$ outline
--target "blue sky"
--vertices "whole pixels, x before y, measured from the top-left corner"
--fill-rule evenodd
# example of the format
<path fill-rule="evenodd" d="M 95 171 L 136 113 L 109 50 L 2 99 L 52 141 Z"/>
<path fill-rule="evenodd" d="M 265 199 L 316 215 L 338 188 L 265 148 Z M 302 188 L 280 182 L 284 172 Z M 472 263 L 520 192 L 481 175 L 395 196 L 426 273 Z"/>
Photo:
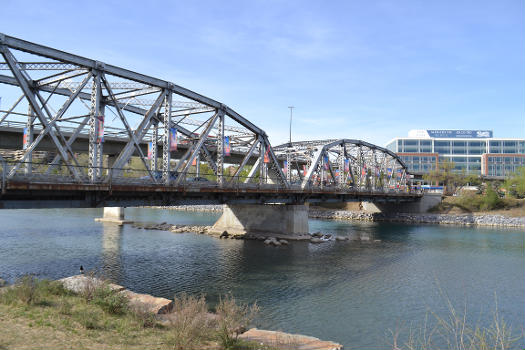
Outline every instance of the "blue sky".
<path fill-rule="evenodd" d="M 27 40 L 36 42 L 165 79 L 225 103 L 266 131 L 274 145 L 288 140 L 289 105 L 294 105 L 293 139 L 351 138 L 364 140 L 383 145 L 393 137 L 406 136 L 409 129 L 493 129 L 495 137 L 524 137 L 525 85 L 524 2 L 520 0 L 476 1 L 208 1 L 88 1 L 20 1 L 2 0 L 0 32 Z"/>

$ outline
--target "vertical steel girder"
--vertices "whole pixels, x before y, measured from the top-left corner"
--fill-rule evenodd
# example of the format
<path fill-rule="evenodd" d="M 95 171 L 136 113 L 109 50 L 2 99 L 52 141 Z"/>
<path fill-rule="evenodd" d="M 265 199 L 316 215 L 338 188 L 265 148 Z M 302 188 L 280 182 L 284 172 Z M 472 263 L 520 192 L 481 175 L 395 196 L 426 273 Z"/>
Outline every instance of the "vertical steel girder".
<path fill-rule="evenodd" d="M 91 98 L 91 105 L 89 127 L 90 125 L 89 138 L 89 151 L 88 155 L 89 159 L 88 164 L 88 176 L 91 183 L 96 183 L 100 177 L 100 159 L 102 152 L 98 150 L 103 147 L 99 128 L 101 127 L 100 122 L 104 118 L 101 112 L 102 89 L 100 72 L 96 71 L 93 74 L 93 80 Z"/>
<path fill-rule="evenodd" d="M 28 116 L 25 133 L 23 137 L 25 138 L 24 143 L 24 149 L 33 142 L 34 132 L 34 119 L 35 117 L 33 112 L 31 106 L 28 106 Z M 28 152 L 27 158 L 25 166 L 25 175 L 31 175 L 33 166 L 33 161 L 32 152 Z"/>
<path fill-rule="evenodd" d="M 154 122 L 153 125 L 153 130 L 151 138 L 151 152 L 150 167 L 153 172 L 157 173 L 158 167 L 157 163 L 158 161 L 158 148 L 157 150 L 158 144 L 158 122 Z"/>
<path fill-rule="evenodd" d="M 217 145 L 217 158 L 216 162 L 217 166 L 217 182 L 221 188 L 224 183 L 224 144 L 225 140 L 224 129 L 224 120 L 225 118 L 223 110 L 221 112 L 218 119 L 219 126 L 218 124 Z"/>
<path fill-rule="evenodd" d="M 170 172 L 171 152 L 170 148 L 171 146 L 171 106 L 172 96 L 171 91 L 165 95 L 164 100 L 164 107 L 163 122 L 164 132 L 162 160 L 162 181 L 165 185 L 169 185 L 171 176 Z"/>

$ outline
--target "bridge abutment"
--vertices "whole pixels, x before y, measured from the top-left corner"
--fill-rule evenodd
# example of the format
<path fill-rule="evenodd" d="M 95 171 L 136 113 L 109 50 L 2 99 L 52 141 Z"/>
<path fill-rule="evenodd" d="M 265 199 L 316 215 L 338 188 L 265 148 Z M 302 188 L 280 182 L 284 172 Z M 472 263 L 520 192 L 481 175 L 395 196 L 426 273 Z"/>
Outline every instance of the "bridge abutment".
<path fill-rule="evenodd" d="M 120 225 L 122 225 L 126 223 L 132 223 L 132 221 L 126 220 L 125 221 L 124 211 L 124 207 L 104 207 L 103 210 L 103 217 L 101 218 L 95 218 L 95 221 L 100 222 L 114 223 Z"/>
<path fill-rule="evenodd" d="M 309 239 L 308 212 L 308 205 L 268 204 L 232 204 L 225 206 L 222 215 L 213 226 L 212 232 L 219 233 L 226 231 L 230 234 L 234 235 L 238 234 L 257 237 L 267 237 L 271 236 L 281 238 L 292 239 Z"/>
<path fill-rule="evenodd" d="M 431 208 L 435 206 L 440 203 L 442 199 L 442 195 L 439 193 L 426 193 L 418 200 L 410 202 L 403 202 L 399 203 L 389 202 L 362 202 L 363 211 L 372 213 L 376 213 L 380 212 L 385 214 L 402 213 L 426 213 Z"/>

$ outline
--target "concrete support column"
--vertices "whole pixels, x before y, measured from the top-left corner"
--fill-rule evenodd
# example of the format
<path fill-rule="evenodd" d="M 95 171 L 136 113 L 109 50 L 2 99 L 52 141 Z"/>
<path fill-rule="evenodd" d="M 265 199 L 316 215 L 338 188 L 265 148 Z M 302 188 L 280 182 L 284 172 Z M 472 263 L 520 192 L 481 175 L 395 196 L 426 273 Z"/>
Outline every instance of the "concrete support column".
<path fill-rule="evenodd" d="M 235 204 L 225 206 L 222 215 L 212 228 L 212 232 L 221 233 L 226 230 L 229 234 L 244 234 L 250 236 L 270 237 L 268 236 L 290 239 L 302 239 L 309 238 L 308 215 L 308 206 L 304 205 L 262 204 Z"/>
<path fill-rule="evenodd" d="M 362 207 L 365 212 L 374 213 L 378 213 L 380 212 L 385 214 L 404 213 L 426 213 L 430 209 L 435 206 L 441 203 L 442 198 L 441 194 L 426 193 L 419 199 L 415 201 L 407 202 L 362 202 Z"/>
<path fill-rule="evenodd" d="M 103 210 L 103 217 L 101 218 L 95 218 L 95 221 L 101 222 L 105 222 L 114 223 L 120 225 L 127 223 L 131 223 L 132 221 L 125 220 L 124 213 L 124 208 L 122 207 L 104 207 Z"/>

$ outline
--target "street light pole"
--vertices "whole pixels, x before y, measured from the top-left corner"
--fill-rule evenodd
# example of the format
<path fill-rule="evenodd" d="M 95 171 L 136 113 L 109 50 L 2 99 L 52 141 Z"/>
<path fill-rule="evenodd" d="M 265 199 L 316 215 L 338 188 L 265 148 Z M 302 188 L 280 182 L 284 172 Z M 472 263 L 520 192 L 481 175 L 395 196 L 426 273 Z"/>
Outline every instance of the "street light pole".
<path fill-rule="evenodd" d="M 292 140 L 291 136 L 292 120 L 292 114 L 293 108 L 295 108 L 294 106 L 290 106 L 288 107 L 290 110 L 290 118 L 289 135 L 289 143 L 291 147 L 291 138 Z"/>

